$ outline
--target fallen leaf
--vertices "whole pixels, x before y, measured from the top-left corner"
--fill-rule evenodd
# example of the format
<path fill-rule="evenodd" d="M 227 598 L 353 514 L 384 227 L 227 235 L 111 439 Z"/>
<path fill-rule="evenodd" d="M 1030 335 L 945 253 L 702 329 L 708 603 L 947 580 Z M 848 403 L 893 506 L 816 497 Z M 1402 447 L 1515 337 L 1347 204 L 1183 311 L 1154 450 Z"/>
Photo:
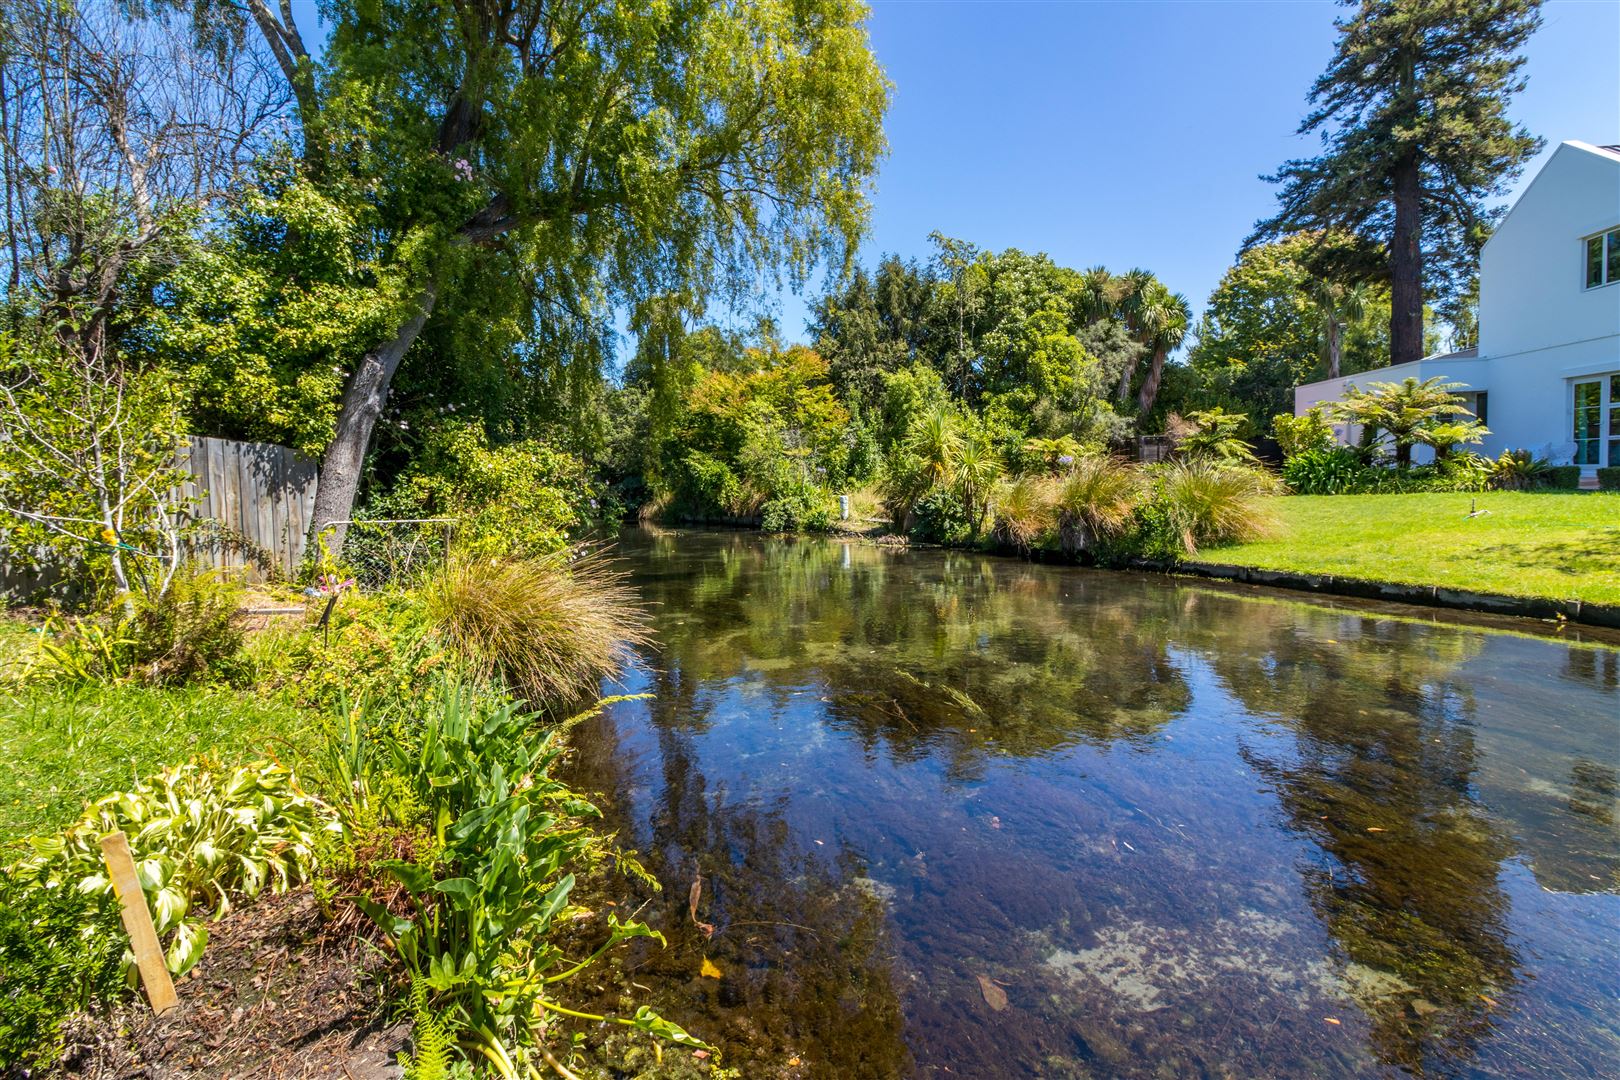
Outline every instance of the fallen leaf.
<path fill-rule="evenodd" d="M 706 1059 L 710 1057 L 710 1052 L 703 1050 L 694 1050 L 692 1056 L 697 1059 L 702 1060 Z"/>
<path fill-rule="evenodd" d="M 1331 1017 L 1324 1017 L 1325 1022 L 1337 1026 L 1342 1026 L 1342 1023 L 1339 1019 Z"/>
<path fill-rule="evenodd" d="M 801 1059 L 797 1057 L 793 1057 L 786 1063 L 791 1067 L 797 1066 L 801 1063 Z"/>
<path fill-rule="evenodd" d="M 1479 994 L 1480 999 L 1488 1005 L 1492 1007 L 1498 1007 L 1498 1002 L 1483 994 Z"/>
<path fill-rule="evenodd" d="M 1380 833 L 1386 831 L 1380 827 L 1370 827 L 1365 830 L 1370 833 Z"/>
<path fill-rule="evenodd" d="M 707 958 L 705 957 L 702 961 L 700 969 L 700 976 L 716 979 L 721 979 L 723 974 L 720 968 Z"/>
<path fill-rule="evenodd" d="M 985 975 L 976 975 L 982 994 L 987 1004 L 995 1011 L 1004 1011 L 1008 1006 L 1008 996 L 1004 991 Z"/>

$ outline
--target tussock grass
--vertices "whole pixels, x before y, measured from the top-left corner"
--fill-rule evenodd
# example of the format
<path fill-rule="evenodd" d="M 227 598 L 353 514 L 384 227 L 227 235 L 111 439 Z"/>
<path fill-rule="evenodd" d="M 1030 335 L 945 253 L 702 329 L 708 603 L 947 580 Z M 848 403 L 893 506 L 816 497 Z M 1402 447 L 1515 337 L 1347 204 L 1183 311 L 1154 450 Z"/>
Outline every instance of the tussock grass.
<path fill-rule="evenodd" d="M 1118 536 L 1130 525 L 1135 509 L 1147 495 L 1142 471 L 1132 463 L 1100 454 L 1089 454 L 1077 458 L 1057 490 L 1056 509 L 1067 551 L 1088 549 L 1098 538 Z"/>
<path fill-rule="evenodd" d="M 522 693 L 539 700 L 567 699 L 592 688 L 601 678 L 619 673 L 631 658 L 633 648 L 650 640 L 647 616 L 635 592 L 606 555 L 598 551 L 570 562 L 565 555 L 523 559 L 495 559 L 455 553 L 423 587 L 427 614 L 434 627 L 481 677 L 501 676 Z"/>
<path fill-rule="evenodd" d="M 1056 527 L 1056 481 L 1044 476 L 1026 475 L 1006 486 L 997 497 L 995 509 L 995 531 L 998 538 L 1026 552 Z"/>
<path fill-rule="evenodd" d="M 1196 554 L 1200 546 L 1242 543 L 1271 536 L 1277 529 L 1270 496 L 1281 492 L 1282 485 L 1266 471 L 1207 460 L 1178 460 L 1164 468 L 1160 476 L 1161 496 L 1170 522 L 1187 555 Z"/>

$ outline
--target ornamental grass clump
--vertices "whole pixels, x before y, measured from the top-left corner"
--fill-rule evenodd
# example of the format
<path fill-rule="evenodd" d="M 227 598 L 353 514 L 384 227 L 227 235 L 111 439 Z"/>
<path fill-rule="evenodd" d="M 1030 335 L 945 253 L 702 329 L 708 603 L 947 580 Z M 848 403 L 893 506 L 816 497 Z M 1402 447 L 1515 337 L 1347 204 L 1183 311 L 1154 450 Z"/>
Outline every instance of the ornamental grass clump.
<path fill-rule="evenodd" d="M 459 653 L 477 677 L 500 676 L 534 701 L 552 701 L 573 697 L 593 687 L 602 678 L 619 673 L 630 660 L 633 648 L 650 640 L 646 614 L 621 572 L 599 551 L 570 561 L 566 553 L 517 560 L 455 553 L 425 585 L 426 612 L 436 631 Z"/>
<path fill-rule="evenodd" d="M 1274 531 L 1274 521 L 1268 499 L 1280 490 L 1280 484 L 1266 471 L 1208 460 L 1181 460 L 1166 466 L 1160 474 L 1158 497 L 1178 541 L 1187 555 L 1195 555 L 1200 547 L 1261 539 Z"/>
<path fill-rule="evenodd" d="M 1118 537 L 1131 525 L 1134 512 L 1144 496 L 1145 486 L 1141 470 L 1131 463 L 1101 454 L 1087 454 L 1076 459 L 1057 490 L 1056 509 L 1063 551 L 1073 553 L 1091 550 L 1102 540 Z"/>
<path fill-rule="evenodd" d="M 1021 551 L 1027 551 L 1035 546 L 1056 527 L 1056 515 L 1054 502 L 1056 494 L 1054 481 L 1044 476 L 1025 475 L 1007 486 L 997 498 L 995 509 L 995 533 L 998 539 Z"/>

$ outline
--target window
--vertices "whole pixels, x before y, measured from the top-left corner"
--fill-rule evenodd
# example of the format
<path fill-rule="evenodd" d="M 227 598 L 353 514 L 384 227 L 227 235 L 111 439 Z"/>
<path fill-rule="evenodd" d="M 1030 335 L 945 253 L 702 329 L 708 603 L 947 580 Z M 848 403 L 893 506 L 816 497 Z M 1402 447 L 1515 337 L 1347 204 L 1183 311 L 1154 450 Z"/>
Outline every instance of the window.
<path fill-rule="evenodd" d="M 1588 238 L 1585 242 L 1585 288 L 1594 288 L 1620 281 L 1620 227 Z"/>
<path fill-rule="evenodd" d="M 1576 382 L 1574 389 L 1573 434 L 1575 445 L 1574 464 L 1594 466 L 1600 464 L 1599 456 L 1601 447 L 1600 434 L 1603 409 L 1603 385 L 1600 381 Z"/>
<path fill-rule="evenodd" d="M 1488 425 L 1488 392 L 1483 391 L 1476 393 L 1473 411 L 1478 422 L 1482 425 Z"/>
<path fill-rule="evenodd" d="M 1607 464 L 1611 467 L 1620 467 L 1620 373 L 1609 377 L 1609 396 L 1607 433 L 1608 437 Z"/>

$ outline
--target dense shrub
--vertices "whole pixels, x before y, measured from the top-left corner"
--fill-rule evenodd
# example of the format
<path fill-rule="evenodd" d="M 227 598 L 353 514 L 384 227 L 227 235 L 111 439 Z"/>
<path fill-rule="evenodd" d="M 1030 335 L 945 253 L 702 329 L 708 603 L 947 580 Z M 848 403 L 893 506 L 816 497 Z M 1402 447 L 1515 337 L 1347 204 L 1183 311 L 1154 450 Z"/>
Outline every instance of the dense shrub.
<path fill-rule="evenodd" d="M 1546 459 L 1534 457 L 1527 449 L 1504 450 L 1492 465 L 1489 479 L 1491 487 L 1506 490 L 1521 490 L 1535 486 L 1542 482 L 1551 465 Z"/>
<path fill-rule="evenodd" d="M 1581 468 L 1576 465 L 1552 466 L 1546 470 L 1544 483 L 1549 487 L 1564 490 L 1575 490 L 1579 488 L 1581 473 Z"/>
<path fill-rule="evenodd" d="M 1620 490 L 1620 466 L 1597 468 L 1596 473 L 1600 489 L 1606 491 L 1615 491 Z"/>
<path fill-rule="evenodd" d="M 935 543 L 960 543 L 967 540 L 971 531 L 968 510 L 959 495 L 952 489 L 942 486 L 933 489 L 917 501 L 912 511 L 913 524 L 912 532 L 919 539 Z"/>
<path fill-rule="evenodd" d="M 997 540 L 1025 552 L 1037 545 L 1056 527 L 1056 502 L 1055 481 L 1047 477 L 1026 475 L 1005 486 L 996 498 L 994 531 Z"/>
<path fill-rule="evenodd" d="M 50 622 L 40 648 L 46 662 L 34 673 L 40 678 L 69 683 L 128 679 L 158 686 L 172 686 L 210 678 L 230 679 L 243 673 L 238 660 L 243 641 L 242 588 L 213 572 L 183 566 L 162 594 L 129 593 L 98 614 Z"/>
<path fill-rule="evenodd" d="M 62 1019 L 72 1011 L 115 998 L 123 987 L 123 937 L 116 903 L 108 896 L 66 888 L 44 889 L 30 887 L 10 874 L 0 875 L 0 1061 L 19 1068 L 45 1069 L 55 1061 L 61 1050 L 58 1028 Z"/>
<path fill-rule="evenodd" d="M 1063 550 L 1072 553 L 1090 550 L 1100 541 L 1119 536 L 1131 521 L 1133 512 L 1146 494 L 1141 471 L 1133 464 L 1098 454 L 1089 454 L 1077 458 L 1057 489 L 1056 507 Z"/>
<path fill-rule="evenodd" d="M 484 554 L 520 556 L 550 553 L 563 547 L 596 505 L 598 493 L 580 459 L 536 439 L 491 447 L 480 423 L 450 423 L 432 433 L 421 453 L 386 495 L 370 501 L 361 517 L 376 519 L 455 517 L 455 543 L 464 549 Z M 343 554 L 346 561 L 357 564 L 387 558 L 378 548 L 399 532 L 397 528 L 386 530 L 361 526 L 350 528 Z M 437 554 L 443 558 L 443 526 L 429 525 L 409 530 L 415 543 L 437 547 Z"/>
<path fill-rule="evenodd" d="M 1322 447 L 1303 450 L 1289 457 L 1281 469 L 1282 480 L 1294 493 L 1302 495 L 1324 495 L 1349 493 L 1356 490 L 1366 468 L 1359 454 L 1353 449 L 1346 447 Z"/>
<path fill-rule="evenodd" d="M 1335 433 L 1321 406 L 1314 406 L 1303 414 L 1280 413 L 1273 417 L 1273 434 L 1286 461 L 1304 453 L 1327 450 L 1334 445 Z"/>

